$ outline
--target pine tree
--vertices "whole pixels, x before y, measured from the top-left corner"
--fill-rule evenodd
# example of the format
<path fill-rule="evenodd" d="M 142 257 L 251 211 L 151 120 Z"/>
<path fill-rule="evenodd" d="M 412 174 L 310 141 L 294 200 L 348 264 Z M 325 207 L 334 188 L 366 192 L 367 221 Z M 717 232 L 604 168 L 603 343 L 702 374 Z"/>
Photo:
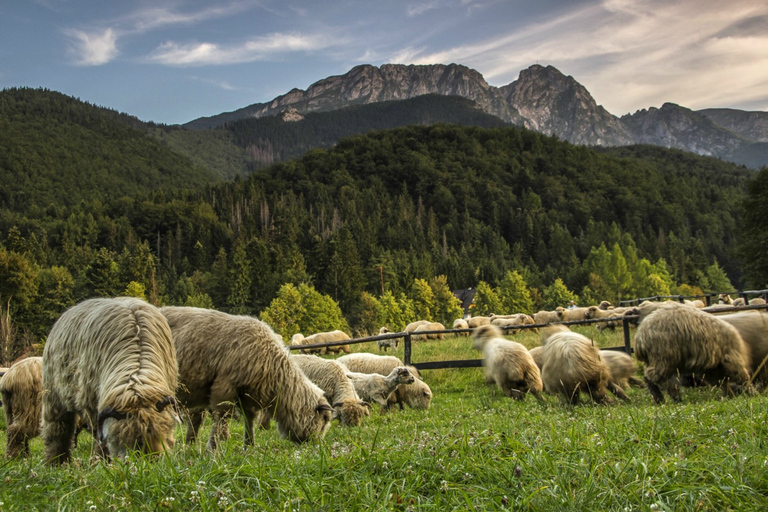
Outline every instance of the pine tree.
<path fill-rule="evenodd" d="M 515 271 L 508 271 L 498 286 L 498 295 L 501 302 L 501 310 L 498 314 L 511 314 L 518 313 L 533 314 L 533 302 L 527 285 L 522 275 Z"/>
<path fill-rule="evenodd" d="M 455 296 L 448 285 L 447 275 L 438 275 L 429 282 L 434 295 L 434 301 L 433 318 L 447 327 L 450 328 L 455 320 L 463 316 L 463 310 L 461 307 L 459 299 Z"/>
<path fill-rule="evenodd" d="M 499 314 L 502 309 L 502 303 L 497 293 L 488 283 L 481 281 L 477 287 L 475 296 L 471 310 L 471 316 L 486 316 L 492 313 Z"/>

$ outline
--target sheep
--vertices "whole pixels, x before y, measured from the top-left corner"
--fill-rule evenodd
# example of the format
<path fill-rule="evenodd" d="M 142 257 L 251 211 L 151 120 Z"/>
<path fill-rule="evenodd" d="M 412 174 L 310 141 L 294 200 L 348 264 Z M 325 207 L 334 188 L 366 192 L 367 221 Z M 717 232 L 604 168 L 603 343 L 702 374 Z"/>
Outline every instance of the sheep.
<path fill-rule="evenodd" d="M 412 339 L 415 340 L 438 339 L 445 339 L 445 333 L 433 333 L 417 335 L 415 334 L 418 333 L 428 331 L 436 331 L 445 330 L 444 324 L 437 322 L 428 322 L 417 326 L 413 332 Z"/>
<path fill-rule="evenodd" d="M 611 308 L 613 307 L 611 303 L 609 301 L 605 300 L 604 300 L 600 302 L 600 303 L 597 307 L 602 310 L 606 310 Z"/>
<path fill-rule="evenodd" d="M 406 405 L 414 409 L 429 409 L 433 395 L 430 388 L 421 378 L 420 372 L 414 366 L 406 366 L 417 379 L 411 384 L 400 384 L 388 398 L 388 407 L 397 404 L 402 411 Z M 403 362 L 398 358 L 393 356 L 382 356 L 366 353 L 354 353 L 337 358 L 337 361 L 343 364 L 352 372 L 367 373 L 376 373 L 382 375 L 387 375 L 396 367 L 403 366 Z"/>
<path fill-rule="evenodd" d="M 390 347 L 396 352 L 399 344 L 399 338 L 389 338 L 387 339 L 383 339 L 377 340 L 377 344 L 379 351 L 383 350 L 386 352 Z M 390 332 L 388 328 L 385 326 L 380 328 L 379 335 L 382 335 Z"/>
<path fill-rule="evenodd" d="M 766 300 L 763 298 L 757 297 L 749 300 L 748 303 L 750 305 L 761 305 L 766 304 Z"/>
<path fill-rule="evenodd" d="M 539 368 L 528 351 L 522 344 L 504 339 L 501 331 L 496 325 L 488 325 L 477 328 L 472 335 L 474 348 L 483 353 L 483 364 L 485 368 L 486 382 L 498 385 L 506 396 L 519 400 L 523 400 L 529 391 L 542 403 L 542 382 Z"/>
<path fill-rule="evenodd" d="M 539 368 L 540 371 L 543 366 L 543 353 L 544 347 L 539 346 L 529 349 L 529 353 L 536 364 Z"/>
<path fill-rule="evenodd" d="M 333 418 L 338 418 L 341 424 L 347 426 L 359 426 L 362 421 L 362 416 L 371 414 L 368 409 L 369 404 L 361 400 L 356 393 L 354 385 L 346 375 L 347 369 L 341 364 L 333 360 L 328 360 L 312 355 L 292 355 L 291 359 L 309 379 L 324 391 L 326 397 L 333 408 Z"/>
<path fill-rule="evenodd" d="M 606 318 L 623 317 L 626 312 L 633 308 L 623 307 L 615 308 L 604 310 L 600 309 L 599 306 L 590 306 L 585 313 L 585 319 L 597 319 Z M 606 328 L 614 330 L 621 320 L 614 320 L 606 322 L 596 323 L 595 326 L 598 331 L 601 331 Z"/>
<path fill-rule="evenodd" d="M 408 368 L 404 366 L 395 367 L 386 377 L 378 374 L 373 374 L 353 372 L 348 371 L 346 375 L 352 382 L 359 396 L 365 401 L 378 403 L 381 408 L 381 413 L 384 414 L 388 407 L 388 398 L 400 384 L 414 384 L 415 378 Z"/>
<path fill-rule="evenodd" d="M 640 387 L 644 387 L 643 381 L 636 376 L 638 369 L 635 361 L 632 356 L 623 351 L 617 350 L 599 350 L 600 357 L 609 368 L 611 373 L 611 380 L 623 389 L 629 389 L 631 384 Z"/>
<path fill-rule="evenodd" d="M 139 299 L 128 297 L 88 299 L 66 310 L 53 325 L 44 348 L 42 380 L 42 434 L 45 450 L 45 460 L 50 464 L 61 464 L 69 461 L 79 413 L 97 439 L 97 455 L 124 458 L 128 450 L 136 449 L 143 452 L 160 453 L 173 447 L 176 420 L 174 393 L 178 382 L 177 360 L 169 324 L 157 308 Z"/>
<path fill-rule="evenodd" d="M 330 343 L 344 341 L 350 339 L 349 335 L 340 330 L 336 330 L 328 332 L 322 332 L 313 334 L 305 338 L 304 344 Z M 322 347 L 322 353 L 344 353 L 348 354 L 351 353 L 351 349 L 348 344 L 346 345 L 341 345 L 326 347 Z"/>
<path fill-rule="evenodd" d="M 752 382 L 757 382 L 763 385 L 768 383 L 768 371 L 765 360 L 768 355 L 768 314 L 756 311 L 744 311 L 726 315 L 716 317 L 735 327 L 746 344 L 748 369 L 751 375 Z"/>
<path fill-rule="evenodd" d="M 573 405 L 579 404 L 579 392 L 587 392 L 595 403 L 611 403 L 605 392 L 607 388 L 620 399 L 628 401 L 629 399 L 622 388 L 612 381 L 612 377 L 609 367 L 601 360 L 599 351 L 588 338 L 580 334 L 570 331 L 567 326 L 553 324 L 542 331 L 541 343 L 544 348 L 543 353 L 542 381 L 548 392 L 560 394 Z"/>
<path fill-rule="evenodd" d="M 559 322 L 561 321 L 557 311 L 547 311 L 543 310 L 534 314 L 533 316 L 535 324 L 547 324 Z"/>
<path fill-rule="evenodd" d="M 17 362 L 4 372 L 4 376 L 0 380 L 0 392 L 7 425 L 6 435 L 7 439 L 6 458 L 14 458 L 20 455 L 29 455 L 29 440 L 40 434 L 40 396 L 42 389 L 42 357 L 30 357 Z"/>
<path fill-rule="evenodd" d="M 568 322 L 573 321 L 584 320 L 588 309 L 587 307 L 578 307 L 571 309 L 562 309 L 562 308 L 557 311 L 557 315 L 560 322 Z"/>
<path fill-rule="evenodd" d="M 417 320 L 419 321 L 412 322 L 408 324 L 404 330 L 404 332 L 411 333 L 419 326 L 424 324 L 429 323 L 429 320 Z"/>
<path fill-rule="evenodd" d="M 177 397 L 190 410 L 211 409 L 214 421 L 207 445 L 209 451 L 215 451 L 219 440 L 226 437 L 227 421 L 236 406 L 242 414 L 245 427 L 243 443 L 247 446 L 254 443 L 253 423 L 258 412 L 267 409 L 276 417 L 279 435 L 296 443 L 302 443 L 313 437 L 323 437 L 329 426 L 333 410 L 320 389 L 305 376 L 285 351 L 268 325 L 253 317 L 232 315 L 213 310 L 189 307 L 164 307 L 160 310 L 167 319 L 172 331 L 177 354 L 181 387 Z M 192 423 L 187 433 L 187 441 L 193 441 L 197 434 Z"/>
<path fill-rule="evenodd" d="M 306 345 L 312 343 L 300 333 L 297 333 L 292 336 L 290 346 L 299 346 Z M 315 354 L 313 353 L 323 354 L 323 355 L 327 353 L 327 347 L 317 347 L 319 348 L 305 349 L 301 349 L 298 351 L 302 354 Z"/>
<path fill-rule="evenodd" d="M 484 316 L 477 316 L 475 317 L 471 317 L 467 319 L 467 323 L 469 328 L 473 329 L 483 325 L 488 325 L 491 321 L 490 317 Z"/>
<path fill-rule="evenodd" d="M 745 306 L 746 302 L 744 298 L 740 297 L 733 300 L 729 294 L 720 294 L 718 297 L 718 304 L 725 304 L 730 305 L 736 307 L 741 306 Z"/>
<path fill-rule="evenodd" d="M 462 329 L 469 329 L 468 321 L 462 318 L 457 318 L 459 319 L 454 320 L 452 327 L 457 330 Z M 464 332 L 456 333 L 457 336 L 468 336 L 471 334 L 467 331 L 468 332 Z"/>
<path fill-rule="evenodd" d="M 752 391 L 747 370 L 748 354 L 744 341 L 736 328 L 716 317 L 700 310 L 683 306 L 675 307 L 669 305 L 657 308 L 641 320 L 635 338 L 635 353 L 638 360 L 646 364 L 644 379 L 655 403 L 663 403 L 664 399 L 660 386 L 666 383 L 668 395 L 676 402 L 680 401 L 679 385 L 672 378 L 680 375 L 704 376 L 710 381 L 721 381 L 725 395 L 738 392 L 742 386 L 748 391 Z"/>

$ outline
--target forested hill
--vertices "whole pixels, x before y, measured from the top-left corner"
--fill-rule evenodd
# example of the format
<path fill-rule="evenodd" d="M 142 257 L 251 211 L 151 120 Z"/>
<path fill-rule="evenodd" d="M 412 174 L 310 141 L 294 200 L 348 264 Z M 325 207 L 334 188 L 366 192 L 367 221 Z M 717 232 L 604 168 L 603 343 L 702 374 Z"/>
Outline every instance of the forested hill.
<path fill-rule="evenodd" d="M 74 205 L 82 200 L 107 199 L 162 189 L 167 191 L 187 187 L 195 187 L 218 179 L 211 171 L 193 164 L 188 158 L 170 150 L 164 145 L 146 134 L 147 125 L 130 116 L 92 105 L 53 91 L 23 88 L 0 90 L 0 204 L 16 212 L 25 212 L 32 208 L 44 209 L 51 205 Z"/>

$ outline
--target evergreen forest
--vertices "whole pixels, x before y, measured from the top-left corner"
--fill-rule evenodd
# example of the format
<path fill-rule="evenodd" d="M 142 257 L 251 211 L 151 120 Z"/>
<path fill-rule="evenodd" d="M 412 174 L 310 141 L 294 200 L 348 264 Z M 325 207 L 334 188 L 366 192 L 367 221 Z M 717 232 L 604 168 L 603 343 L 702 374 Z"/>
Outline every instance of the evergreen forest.
<path fill-rule="evenodd" d="M 197 145 L 174 134 L 185 130 L 153 125 L 49 91 L 16 89 L 0 92 L 0 332 L 6 362 L 43 338 L 64 308 L 91 296 L 136 295 L 155 303 L 201 306 L 263 317 L 284 337 L 302 331 L 342 328 L 355 335 L 374 333 L 385 323 L 395 330 L 422 316 L 449 323 L 461 314 L 451 290 L 474 288 L 478 294 L 477 312 L 529 312 L 553 308 L 572 298 L 582 303 L 676 293 L 689 294 L 765 285 L 764 265 L 755 257 L 768 230 L 761 217 L 767 170 L 757 172 L 715 159 L 649 146 L 597 149 L 578 146 L 514 126 L 483 127 L 426 122 L 347 137 L 324 149 L 310 149 L 295 159 L 262 167 L 243 149 L 260 138 L 257 131 L 223 129 L 193 132 Z M 186 149 L 209 148 L 208 157 L 223 162 L 218 170 Z M 308 124 L 303 129 L 322 134 L 323 126 Z M 253 172 L 237 172 L 248 161 Z"/>

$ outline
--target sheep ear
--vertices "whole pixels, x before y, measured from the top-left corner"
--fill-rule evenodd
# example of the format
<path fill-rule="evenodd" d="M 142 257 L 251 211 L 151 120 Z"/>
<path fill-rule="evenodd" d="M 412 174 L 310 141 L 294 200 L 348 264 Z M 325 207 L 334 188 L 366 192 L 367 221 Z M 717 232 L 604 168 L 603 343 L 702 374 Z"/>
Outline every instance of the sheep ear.
<path fill-rule="evenodd" d="M 158 412 L 162 412 L 168 405 L 173 405 L 175 409 L 177 402 L 174 396 L 166 396 L 161 400 L 156 403 L 156 407 Z"/>

